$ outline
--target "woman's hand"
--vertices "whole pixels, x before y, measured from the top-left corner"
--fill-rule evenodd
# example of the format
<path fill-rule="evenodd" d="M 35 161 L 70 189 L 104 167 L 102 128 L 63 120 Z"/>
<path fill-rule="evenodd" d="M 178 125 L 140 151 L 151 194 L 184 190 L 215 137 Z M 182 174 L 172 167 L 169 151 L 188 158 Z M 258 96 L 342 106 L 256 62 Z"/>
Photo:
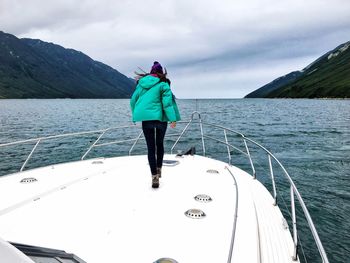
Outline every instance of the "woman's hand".
<path fill-rule="evenodd" d="M 171 122 L 170 125 L 171 128 L 175 128 L 176 126 L 176 122 Z"/>

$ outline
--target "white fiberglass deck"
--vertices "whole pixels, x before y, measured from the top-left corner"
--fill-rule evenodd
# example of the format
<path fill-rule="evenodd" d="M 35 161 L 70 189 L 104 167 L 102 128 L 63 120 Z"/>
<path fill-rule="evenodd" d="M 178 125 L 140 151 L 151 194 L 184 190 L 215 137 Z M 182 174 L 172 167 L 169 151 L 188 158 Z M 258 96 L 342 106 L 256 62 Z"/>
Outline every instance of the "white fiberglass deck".
<path fill-rule="evenodd" d="M 101 262 L 154 262 L 160 258 L 172 258 L 180 263 L 190 263 L 205 262 L 211 263 L 230 262 L 296 262 L 292 260 L 293 244 L 289 230 L 284 227 L 282 215 L 278 207 L 273 205 L 273 198 L 260 183 L 242 170 L 215 160 L 199 156 L 187 156 L 179 158 L 169 154 L 165 159 L 180 161 L 177 166 L 164 166 L 159 189 L 152 189 L 150 173 L 146 156 L 119 157 L 107 159 L 96 159 L 52 166 L 31 170 L 0 178 L 0 237 L 8 241 L 63 250 L 76 255 L 88 263 Z M 194 208 L 205 211 L 206 217 L 194 220 L 184 215 L 185 211 Z M 199 194 L 209 195 L 213 200 L 208 203 L 197 202 L 194 197 Z M 236 205 L 236 194 L 235 179 L 238 187 L 238 207 L 236 231 L 234 225 Z M 22 178 L 35 177 L 38 182 L 28 183 L 20 183 Z M 229 257 L 233 233 L 234 241 L 231 261 Z M 208 169 L 216 170 L 220 173 L 207 173 Z"/>

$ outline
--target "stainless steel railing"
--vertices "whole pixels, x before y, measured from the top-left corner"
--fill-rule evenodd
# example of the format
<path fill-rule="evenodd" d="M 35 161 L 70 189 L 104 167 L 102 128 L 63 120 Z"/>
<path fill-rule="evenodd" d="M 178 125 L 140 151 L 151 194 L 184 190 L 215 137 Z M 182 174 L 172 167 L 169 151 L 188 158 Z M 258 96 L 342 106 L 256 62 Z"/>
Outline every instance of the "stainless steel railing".
<path fill-rule="evenodd" d="M 268 150 L 262 145 L 247 137 L 243 134 L 234 130 L 219 125 L 203 122 L 200 112 L 193 112 L 188 122 L 182 121 L 178 124 L 186 124 L 180 134 L 167 134 L 165 138 L 173 137 L 177 137 L 169 152 L 172 154 L 175 148 L 191 126 L 198 123 L 203 156 L 206 152 L 205 140 L 215 141 L 221 145 L 226 146 L 228 158 L 228 165 L 232 164 L 231 150 L 236 151 L 246 157 L 247 157 L 252 170 L 252 175 L 255 180 L 257 177 L 255 167 L 250 151 L 249 145 L 253 145 L 261 149 L 267 154 L 268 159 L 268 163 L 272 184 L 273 195 L 274 201 L 274 205 L 278 205 L 278 200 L 276 182 L 272 163 L 276 163 L 282 170 L 285 177 L 289 183 L 290 187 L 291 210 L 292 226 L 292 236 L 294 244 L 293 259 L 296 260 L 298 255 L 298 237 L 297 220 L 295 204 L 295 196 L 301 207 L 306 219 L 323 262 L 328 263 L 328 259 L 309 212 L 303 200 L 292 179 L 280 161 Z M 119 140 L 103 143 L 99 143 L 103 136 L 108 132 L 120 129 L 140 129 L 140 125 L 128 125 L 98 130 L 72 133 L 49 136 L 32 139 L 24 140 L 8 143 L 0 144 L 0 148 L 10 146 L 28 143 L 35 143 L 31 151 L 19 171 L 23 171 L 40 143 L 46 141 L 59 138 L 86 135 L 98 135 L 96 139 L 88 148 L 81 158 L 82 161 L 94 148 L 99 147 L 116 144 L 122 144 L 128 142 L 134 142 L 128 152 L 130 156 L 139 140 L 145 140 L 142 136 L 142 131 L 138 133 L 137 137 L 129 139 Z M 215 138 L 204 133 L 204 126 L 205 126 L 223 131 L 223 140 Z M 242 150 L 228 142 L 228 134 L 233 134 L 242 140 L 245 149 Z"/>

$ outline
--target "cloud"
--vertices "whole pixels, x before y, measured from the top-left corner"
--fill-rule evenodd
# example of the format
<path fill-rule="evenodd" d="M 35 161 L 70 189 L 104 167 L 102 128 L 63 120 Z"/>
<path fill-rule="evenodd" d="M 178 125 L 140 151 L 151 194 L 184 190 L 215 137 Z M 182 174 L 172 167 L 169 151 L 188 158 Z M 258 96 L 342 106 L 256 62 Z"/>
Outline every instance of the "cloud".
<path fill-rule="evenodd" d="M 287 0 L 283 1 L 273 0 L 220 0 L 216 1 L 204 0 L 200 1 L 170 0 L 157 1 L 153 0 L 145 1 L 82 0 L 40 1 L 0 0 L 0 23 L 5 31 L 21 37 L 38 38 L 82 51 L 95 59 L 110 65 L 130 76 L 139 65 L 147 71 L 154 60 L 160 61 L 167 67 L 173 78 L 182 97 L 226 97 L 240 97 L 280 76 L 304 67 L 315 59 L 336 46 L 349 40 L 350 24 L 348 17 L 350 10 L 350 2 L 346 0 Z M 219 95 L 214 96 L 216 91 L 212 85 L 221 81 L 225 87 Z"/>
<path fill-rule="evenodd" d="M 240 64 L 233 64 L 229 66 L 212 70 L 207 67 L 200 67 L 183 70 L 180 68 L 176 68 L 170 73 L 170 77 L 175 77 L 172 82 L 173 90 L 176 95 L 181 98 L 240 98 L 255 90 L 257 86 L 260 87 L 268 83 L 274 79 L 284 75 L 292 71 L 300 69 L 298 65 L 307 65 L 309 60 L 310 62 L 313 57 L 304 57 L 300 58 L 296 58 L 265 60 L 255 64 L 254 63 L 248 64 L 244 63 Z"/>

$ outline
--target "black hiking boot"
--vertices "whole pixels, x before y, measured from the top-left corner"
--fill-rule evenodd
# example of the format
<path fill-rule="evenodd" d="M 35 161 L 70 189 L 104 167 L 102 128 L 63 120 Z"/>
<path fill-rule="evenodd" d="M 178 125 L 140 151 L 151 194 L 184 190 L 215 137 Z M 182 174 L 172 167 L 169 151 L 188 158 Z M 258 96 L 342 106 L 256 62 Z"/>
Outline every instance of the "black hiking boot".
<path fill-rule="evenodd" d="M 158 188 L 159 186 L 159 176 L 157 173 L 156 175 L 152 175 L 152 188 Z"/>

